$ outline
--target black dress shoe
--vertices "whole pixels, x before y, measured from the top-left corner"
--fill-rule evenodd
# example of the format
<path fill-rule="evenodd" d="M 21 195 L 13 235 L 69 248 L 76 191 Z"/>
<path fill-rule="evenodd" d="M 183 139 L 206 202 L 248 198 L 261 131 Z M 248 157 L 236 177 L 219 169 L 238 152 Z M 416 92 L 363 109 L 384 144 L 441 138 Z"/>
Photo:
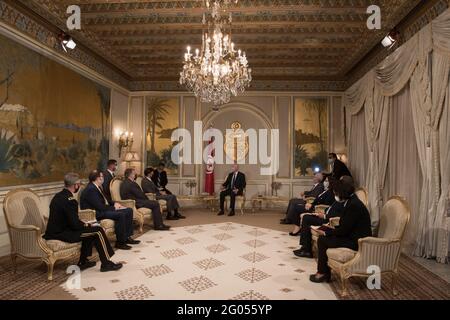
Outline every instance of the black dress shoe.
<path fill-rule="evenodd" d="M 219 216 L 224 215 L 224 211 L 219 211 L 217 215 Z"/>
<path fill-rule="evenodd" d="M 230 216 L 235 216 L 235 212 L 233 211 L 232 211 L 227 215 Z"/>
<path fill-rule="evenodd" d="M 304 251 L 301 249 L 296 249 L 298 250 L 293 250 L 293 253 L 296 255 L 301 253 L 302 252 Z"/>
<path fill-rule="evenodd" d="M 167 216 L 166 220 L 177 220 L 180 219 L 176 216 Z"/>
<path fill-rule="evenodd" d="M 312 274 L 314 275 L 310 275 L 310 281 L 316 283 L 330 282 L 331 280 L 331 275 L 329 274 L 322 275 L 321 277 L 316 277 L 316 274 Z"/>
<path fill-rule="evenodd" d="M 291 223 L 285 219 L 284 219 L 280 221 L 280 224 L 285 225 L 290 225 Z"/>
<path fill-rule="evenodd" d="M 306 258 L 313 258 L 313 254 L 310 252 L 302 250 L 296 251 L 298 250 L 294 251 L 294 253 L 297 257 Z"/>
<path fill-rule="evenodd" d="M 130 237 L 130 239 L 129 237 L 126 241 L 126 244 L 136 245 L 142 242 L 139 240 L 135 240 Z"/>
<path fill-rule="evenodd" d="M 160 225 L 162 226 L 155 227 L 154 230 L 161 231 L 166 231 L 170 230 L 170 226 L 164 225 Z"/>
<path fill-rule="evenodd" d="M 96 262 L 94 261 L 86 261 L 83 263 L 78 263 L 77 265 L 80 269 L 81 270 L 86 270 L 86 269 L 94 267 L 96 264 Z"/>
<path fill-rule="evenodd" d="M 133 248 L 125 243 L 121 243 L 117 242 L 115 246 L 115 248 L 123 250 L 129 250 Z"/>
<path fill-rule="evenodd" d="M 177 214 L 174 216 L 178 219 L 186 219 L 186 217 L 178 213 L 179 214 Z"/>
<path fill-rule="evenodd" d="M 110 263 L 104 265 L 102 264 L 100 271 L 103 272 L 116 271 L 122 268 L 123 265 L 120 263 L 113 263 L 111 260 Z"/>
<path fill-rule="evenodd" d="M 290 231 L 289 235 L 294 237 L 296 236 L 299 236 L 301 232 L 302 231 L 299 231 L 295 233 L 291 232 Z"/>

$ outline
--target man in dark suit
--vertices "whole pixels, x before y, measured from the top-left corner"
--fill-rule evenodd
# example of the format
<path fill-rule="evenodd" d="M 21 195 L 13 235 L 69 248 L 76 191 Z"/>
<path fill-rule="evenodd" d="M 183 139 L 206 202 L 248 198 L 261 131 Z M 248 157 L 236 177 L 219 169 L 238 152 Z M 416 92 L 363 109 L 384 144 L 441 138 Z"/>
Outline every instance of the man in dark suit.
<path fill-rule="evenodd" d="M 224 215 L 224 205 L 226 196 L 230 196 L 230 212 L 228 216 L 235 216 L 235 197 L 243 194 L 244 190 L 246 186 L 246 178 L 244 173 L 239 172 L 239 168 L 237 164 L 232 165 L 232 172 L 228 176 L 226 180 L 222 186 L 222 190 L 220 193 L 220 210 L 218 215 Z"/>
<path fill-rule="evenodd" d="M 121 198 L 125 200 L 130 199 L 135 200 L 137 208 L 146 208 L 151 209 L 154 226 L 154 229 L 157 230 L 165 231 L 170 229 L 170 226 L 164 225 L 161 213 L 159 202 L 154 200 L 149 200 L 142 189 L 136 182 L 136 171 L 132 168 L 126 169 L 124 174 L 125 178 L 120 187 Z"/>
<path fill-rule="evenodd" d="M 164 191 L 167 194 L 172 194 L 166 187 L 168 183 L 167 172 L 166 174 L 165 167 L 165 163 L 161 162 L 158 166 L 158 169 L 154 171 L 153 175 L 152 180 L 157 187 L 158 187 L 160 191 Z"/>
<path fill-rule="evenodd" d="M 171 194 L 168 194 L 164 191 L 160 191 L 157 187 L 152 180 L 152 177 L 155 171 L 153 168 L 146 168 L 144 171 L 144 178 L 142 179 L 141 186 L 144 193 L 150 193 L 155 194 L 157 200 L 161 199 L 167 201 L 167 220 L 172 220 L 185 219 L 185 216 L 181 215 L 178 210 L 180 206 L 175 195 Z"/>
<path fill-rule="evenodd" d="M 294 217 L 300 212 L 301 213 L 305 211 L 305 207 L 306 203 L 305 199 L 310 197 L 315 198 L 319 196 L 320 194 L 324 192 L 323 177 L 323 173 L 316 173 L 313 177 L 313 182 L 314 184 L 311 190 L 300 193 L 300 198 L 294 198 L 289 201 L 288 207 L 286 213 L 286 217 L 280 220 L 280 224 L 293 224 L 295 219 Z"/>
<path fill-rule="evenodd" d="M 139 244 L 140 241 L 132 239 L 133 231 L 133 210 L 116 203 L 108 201 L 102 187 L 104 180 L 102 172 L 95 170 L 89 174 L 89 180 L 90 182 L 83 191 L 80 198 L 80 205 L 81 209 L 91 209 L 96 211 L 96 216 L 97 220 L 110 219 L 115 221 L 115 232 L 117 240 L 116 244 L 116 248 L 126 250 L 132 249 L 128 244 Z"/>
<path fill-rule="evenodd" d="M 103 185 L 103 190 L 106 197 L 109 203 L 113 203 L 110 190 L 110 184 L 112 180 L 115 176 L 115 172 L 117 168 L 117 161 L 113 159 L 109 159 L 107 163 L 107 168 L 103 173 L 104 180 Z"/>
<path fill-rule="evenodd" d="M 327 229 L 327 231 L 317 230 L 320 235 L 318 242 L 318 264 L 317 273 L 310 276 L 310 281 L 318 283 L 328 281 L 330 281 L 331 275 L 331 271 L 328 265 L 328 258 L 326 253 L 329 248 L 347 248 L 358 251 L 358 240 L 372 235 L 370 215 L 366 207 L 358 198 L 354 193 L 355 189 L 353 185 L 348 183 L 345 179 L 336 182 L 333 188 L 337 202 L 341 202 L 343 205 L 339 226 L 334 229 Z"/>
<path fill-rule="evenodd" d="M 292 236 L 298 236 L 300 233 L 301 214 L 306 213 L 314 213 L 316 206 L 321 205 L 325 205 L 330 206 L 335 202 L 335 198 L 331 185 L 335 180 L 331 177 L 327 177 L 323 183 L 325 190 L 319 195 L 315 199 L 312 203 L 306 203 L 302 209 L 305 211 L 297 211 L 295 215 L 287 218 L 292 221 L 295 226 L 294 230 L 289 234 Z"/>
<path fill-rule="evenodd" d="M 59 240 L 64 242 L 73 243 L 82 242 L 81 252 L 78 265 L 81 270 L 93 267 L 97 264 L 93 261 L 89 261 L 88 257 L 92 255 L 92 247 L 95 246 L 101 261 L 101 272 L 113 271 L 122 268 L 122 264 L 113 262 L 109 259 L 115 254 L 103 229 L 99 226 L 94 226 L 86 222 L 79 220 L 78 213 L 78 203 L 74 195 L 80 189 L 80 180 L 78 174 L 74 173 L 67 173 L 64 178 L 65 188 L 54 196 L 50 204 L 50 213 L 46 231 L 43 237 L 47 240 Z"/>
<path fill-rule="evenodd" d="M 336 154 L 334 153 L 330 153 L 328 158 L 331 166 L 331 175 L 334 179 L 339 180 L 344 176 L 350 176 L 351 178 L 351 173 L 347 167 L 342 161 L 338 159 Z"/>

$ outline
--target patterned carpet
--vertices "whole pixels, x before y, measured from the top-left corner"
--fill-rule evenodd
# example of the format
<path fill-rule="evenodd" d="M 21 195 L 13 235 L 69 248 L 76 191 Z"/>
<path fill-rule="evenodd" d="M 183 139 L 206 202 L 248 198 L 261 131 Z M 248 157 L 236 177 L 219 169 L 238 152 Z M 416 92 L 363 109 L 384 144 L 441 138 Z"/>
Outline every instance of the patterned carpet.
<path fill-rule="evenodd" d="M 0 257 L 0 299 L 96 299 L 100 297 L 109 299 L 132 298 L 159 299 L 175 290 L 179 298 L 200 299 L 311 299 L 340 298 L 337 281 L 332 282 L 331 286 L 310 284 L 306 277 L 316 269 L 314 260 L 298 259 L 292 255 L 291 250 L 298 245 L 298 238 L 288 237 L 286 231 L 290 228 L 277 224 L 281 212 L 267 212 L 251 215 L 238 216 L 231 218 L 214 216 L 206 211 L 195 211 L 188 212 L 189 219 L 172 222 L 177 228 L 170 232 L 148 232 L 141 236 L 142 244 L 134 248 L 134 252 L 118 251 L 114 259 L 128 261 L 123 270 L 113 273 L 101 273 L 96 270 L 86 270 L 83 274 L 81 285 L 82 289 L 70 294 L 63 289 L 68 276 L 65 272 L 68 265 L 77 261 L 69 261 L 58 263 L 55 268 L 54 281 L 46 281 L 46 267 L 42 264 L 19 260 L 18 272 L 14 275 L 9 257 Z M 446 282 L 406 256 L 402 256 L 400 262 L 400 275 L 398 286 L 399 296 L 391 296 L 389 276 L 382 279 L 382 290 L 367 290 L 364 280 L 350 280 L 349 295 L 345 299 L 355 300 L 372 299 L 435 299 L 448 300 L 450 296 L 450 285 Z M 232 290 L 228 292 L 221 291 L 232 283 Z M 206 221 L 213 224 L 202 225 Z M 170 295 L 170 300 L 178 297 Z"/>
<path fill-rule="evenodd" d="M 299 263 L 299 259 L 292 255 L 292 251 L 299 239 L 288 237 L 282 232 L 233 223 L 220 223 L 176 228 L 168 234 L 150 232 L 139 238 L 143 242 L 131 251 L 119 251 L 114 259 L 126 262 L 124 268 L 118 272 L 102 274 L 95 269 L 86 270 L 82 275 L 81 289 L 66 290 L 79 299 L 138 299 L 179 300 L 216 299 L 220 300 L 237 299 L 291 300 L 312 299 L 337 299 L 328 284 L 313 284 L 308 280 L 309 274 L 314 272 L 316 265 L 313 260 L 306 260 Z"/>

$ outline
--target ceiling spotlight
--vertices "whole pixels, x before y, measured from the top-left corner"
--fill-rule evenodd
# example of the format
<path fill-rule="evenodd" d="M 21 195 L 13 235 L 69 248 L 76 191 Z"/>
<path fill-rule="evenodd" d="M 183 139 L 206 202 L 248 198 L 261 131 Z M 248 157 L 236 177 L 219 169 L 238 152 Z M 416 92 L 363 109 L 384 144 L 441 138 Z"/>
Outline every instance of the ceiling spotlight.
<path fill-rule="evenodd" d="M 381 41 L 382 45 L 387 48 L 390 48 L 398 41 L 399 37 L 399 32 L 395 30 L 393 30 Z"/>
<path fill-rule="evenodd" d="M 59 40 L 64 51 L 67 52 L 67 49 L 71 49 L 71 50 L 75 49 L 76 45 L 75 41 L 74 41 L 70 35 L 66 34 L 63 32 L 61 32 L 58 36 Z"/>

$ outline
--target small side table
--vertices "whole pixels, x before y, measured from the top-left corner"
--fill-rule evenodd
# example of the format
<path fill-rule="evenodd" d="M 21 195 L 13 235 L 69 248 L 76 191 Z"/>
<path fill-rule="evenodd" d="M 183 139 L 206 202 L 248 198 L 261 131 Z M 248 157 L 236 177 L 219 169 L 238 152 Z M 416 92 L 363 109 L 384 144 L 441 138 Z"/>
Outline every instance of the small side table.
<path fill-rule="evenodd" d="M 257 204 L 259 204 L 259 208 L 261 212 L 263 204 L 265 201 L 265 199 L 266 198 L 257 196 L 258 197 L 253 197 L 251 201 L 252 201 L 252 213 L 255 213 L 255 208 Z"/>
<path fill-rule="evenodd" d="M 205 196 L 204 195 L 203 200 L 206 204 L 206 207 L 212 211 L 210 212 L 214 212 L 215 211 L 216 203 L 218 202 L 218 198 L 217 197 L 212 195 L 213 196 Z"/>

